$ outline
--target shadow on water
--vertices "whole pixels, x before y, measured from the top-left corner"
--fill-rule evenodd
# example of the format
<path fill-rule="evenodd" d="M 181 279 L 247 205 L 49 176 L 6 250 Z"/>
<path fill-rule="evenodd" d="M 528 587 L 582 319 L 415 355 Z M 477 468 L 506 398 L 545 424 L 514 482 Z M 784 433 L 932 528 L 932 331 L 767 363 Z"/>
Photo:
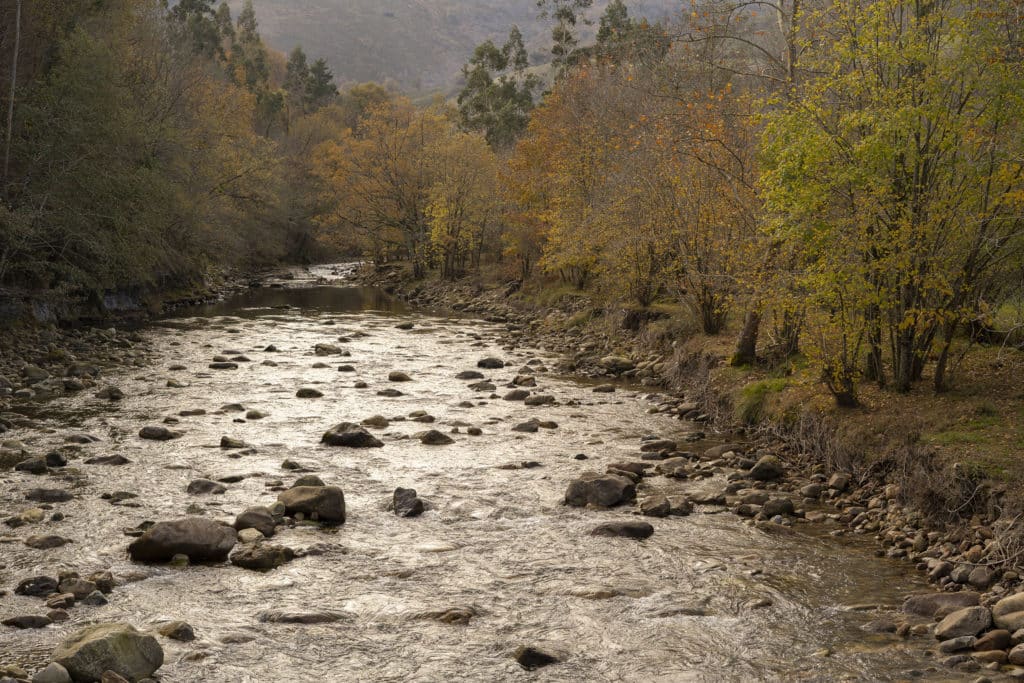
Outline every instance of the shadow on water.
<path fill-rule="evenodd" d="M 408 313 L 409 309 L 404 303 L 390 296 L 379 288 L 362 287 L 315 286 L 302 288 L 266 287 L 254 288 L 232 295 L 224 300 L 196 306 L 184 307 L 173 312 L 169 318 L 232 316 L 244 318 L 256 318 L 285 309 L 305 315 L 317 315 L 327 313 L 357 313 L 370 311 L 398 315 Z"/>

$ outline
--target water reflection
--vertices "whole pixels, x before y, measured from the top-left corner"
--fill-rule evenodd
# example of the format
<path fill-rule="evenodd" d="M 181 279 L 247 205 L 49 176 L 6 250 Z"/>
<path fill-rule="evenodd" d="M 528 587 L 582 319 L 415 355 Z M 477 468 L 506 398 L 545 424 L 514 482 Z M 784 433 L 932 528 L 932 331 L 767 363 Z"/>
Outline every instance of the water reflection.
<path fill-rule="evenodd" d="M 229 315 L 247 318 L 254 318 L 288 309 L 305 316 L 327 313 L 352 313 L 372 311 L 396 315 L 407 313 L 409 309 L 403 302 L 390 296 L 378 288 L 368 287 L 313 286 L 300 288 L 272 287 L 251 289 L 234 295 L 220 301 L 178 309 L 169 316 L 174 318 L 191 317 L 213 317 Z"/>

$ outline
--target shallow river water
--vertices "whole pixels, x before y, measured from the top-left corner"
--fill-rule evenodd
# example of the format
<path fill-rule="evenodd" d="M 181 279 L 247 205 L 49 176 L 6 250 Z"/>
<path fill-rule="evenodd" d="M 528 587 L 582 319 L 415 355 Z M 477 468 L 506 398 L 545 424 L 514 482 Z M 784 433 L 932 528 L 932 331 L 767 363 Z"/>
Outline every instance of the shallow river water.
<path fill-rule="evenodd" d="M 10 531 L 13 536 L 55 532 L 76 542 L 59 548 L 35 551 L 15 542 L 0 545 L 0 586 L 10 590 L 23 577 L 69 567 L 83 574 L 106 568 L 132 581 L 116 587 L 107 606 L 72 608 L 70 621 L 37 630 L 0 629 L 0 663 L 42 663 L 62 637 L 91 620 L 118 620 L 146 628 L 162 620 L 181 619 L 193 625 L 198 640 L 185 644 L 161 638 L 167 659 L 159 674 L 162 681 L 801 681 L 933 679 L 938 673 L 922 642 L 866 633 L 861 626 L 897 609 L 906 593 L 927 589 L 905 563 L 873 558 L 870 540 L 830 537 L 825 529 L 799 524 L 793 533 L 767 534 L 715 509 L 699 509 L 692 516 L 650 519 L 656 533 L 644 542 L 587 535 L 601 521 L 631 519 L 632 507 L 595 512 L 560 505 L 567 483 L 580 473 L 637 456 L 642 435 L 680 437 L 697 426 L 649 413 L 644 394 L 623 386 L 615 394 L 594 394 L 590 386 L 550 372 L 536 374 L 540 391 L 556 396 L 557 405 L 533 408 L 473 391 L 454 376 L 488 355 L 505 359 L 506 369 L 483 371 L 502 388 L 532 358 L 554 367 L 555 359 L 531 349 L 503 350 L 498 325 L 408 311 L 376 291 L 298 280 L 284 287 L 253 290 L 218 304 L 185 311 L 141 330 L 160 359 L 150 366 L 107 373 L 103 380 L 125 390 L 118 404 L 93 397 L 91 392 L 45 404 L 35 416 L 49 430 L 15 430 L 5 437 L 24 441 L 34 453 L 61 445 L 68 433 L 90 433 L 101 440 L 82 447 L 81 456 L 122 454 L 132 463 L 118 467 L 71 463 L 57 482 L 18 472 L 1 472 L 0 517 L 31 507 L 21 494 L 36 485 L 69 487 L 76 498 L 56 506 L 67 518 Z M 328 543 L 322 554 L 303 557 L 263 575 L 226 564 L 179 569 L 131 564 L 124 532 L 144 521 L 181 518 L 188 510 L 229 522 L 245 507 L 274 502 L 268 481 L 291 482 L 298 474 L 281 468 L 284 459 L 296 461 L 345 492 L 349 519 L 340 529 L 280 528 L 274 541 L 297 549 Z M 404 420 L 372 431 L 386 443 L 381 449 L 354 450 L 321 446 L 320 435 L 332 425 L 378 414 L 395 418 L 421 409 L 437 418 L 432 426 Z M 262 623 L 258 613 L 276 609 L 293 611 L 340 610 L 343 620 L 317 625 Z M 565 661 L 527 673 L 510 657 L 517 645 L 553 644 Z M 431 507 L 420 518 L 400 519 L 384 508 L 396 486 L 414 487 Z M 138 429 L 190 409 L 205 409 L 207 414 L 180 418 L 181 438 L 165 442 L 141 441 Z M 222 495 L 186 495 L 189 480 L 245 474 Z M 452 446 L 424 446 L 409 435 L 431 426 L 446 431 L 461 424 Z M 0 598 L 0 617 L 40 612 L 41 600 L 10 595 Z M 531 417 L 556 421 L 559 427 L 527 435 L 510 429 Z M 255 450 L 233 459 L 218 443 L 223 435 L 244 439 Z M 208 370 L 214 354 L 247 355 L 239 370 Z M 468 624 L 448 624 L 429 617 L 454 607 L 475 612 Z M 680 493 L 697 484 L 650 476 L 645 487 Z M 111 506 L 99 495 L 115 491 L 136 492 L 138 507 Z M 241 421 L 242 413 L 219 410 L 231 402 L 268 413 L 264 419 Z M 316 343 L 339 343 L 351 356 L 315 357 Z M 390 370 L 406 371 L 413 382 L 388 383 Z M 537 460 L 541 467 L 509 470 L 498 465 Z M 323 398 L 296 398 L 299 387 L 316 387 Z M 405 396 L 377 396 L 383 388 L 398 388 Z M 483 428 L 481 436 L 466 435 L 466 424 Z M 188 386 L 170 389 L 170 377 Z M 850 609 L 866 603 L 883 610 Z"/>

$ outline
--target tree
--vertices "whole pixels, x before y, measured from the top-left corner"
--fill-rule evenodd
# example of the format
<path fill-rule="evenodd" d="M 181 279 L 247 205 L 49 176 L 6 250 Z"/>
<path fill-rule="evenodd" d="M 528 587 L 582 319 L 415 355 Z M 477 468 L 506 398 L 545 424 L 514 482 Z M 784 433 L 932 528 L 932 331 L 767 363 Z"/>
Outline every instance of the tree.
<path fill-rule="evenodd" d="M 430 223 L 432 246 L 438 251 L 442 278 L 454 279 L 465 274 L 471 259 L 479 254 L 486 228 L 498 216 L 498 200 L 493 190 L 497 177 L 497 163 L 493 152 L 484 138 L 478 134 L 455 132 L 442 138 L 426 151 L 431 167 L 432 183 L 425 213 Z"/>
<path fill-rule="evenodd" d="M 524 131 L 534 104 L 534 90 L 540 83 L 535 75 L 527 73 L 528 59 L 519 28 L 514 25 L 505 44 L 499 50 L 490 40 L 476 47 L 472 59 L 463 68 L 463 76 L 466 82 L 457 99 L 462 125 L 466 130 L 482 132 L 493 148 L 509 147 Z"/>
<path fill-rule="evenodd" d="M 612 0 L 600 18 L 593 53 L 600 61 L 615 64 L 634 59 L 640 59 L 657 61 L 663 59 L 671 46 L 671 41 L 664 28 L 659 24 L 651 25 L 644 19 L 637 21 L 629 17 L 628 9 L 622 0 Z"/>
<path fill-rule="evenodd" d="M 323 57 L 318 59 L 310 66 L 307 90 L 307 100 L 312 108 L 316 109 L 333 100 L 339 94 L 334 81 L 334 76 Z"/>
<path fill-rule="evenodd" d="M 814 45 L 802 62 L 820 75 L 807 83 L 800 101 L 792 101 L 771 116 L 765 139 L 767 165 L 762 180 L 772 236 L 796 254 L 811 307 L 808 313 L 828 384 L 841 402 L 853 402 L 865 346 L 873 373 L 879 375 L 881 358 L 887 358 L 894 388 L 905 392 L 919 379 L 941 337 L 934 381 L 938 389 L 944 388 L 946 365 L 955 330 L 978 316 L 980 299 L 993 271 L 1020 249 L 1021 203 L 1024 193 L 1020 123 L 1024 112 L 1019 87 L 1019 56 L 1009 51 L 998 18 L 1012 13 L 998 0 L 967 8 L 949 0 L 922 5 L 899 0 L 876 0 L 868 4 L 838 2 L 827 26 L 837 40 Z"/>
<path fill-rule="evenodd" d="M 541 12 L 541 17 L 553 19 L 551 56 L 556 79 L 564 74 L 566 69 L 576 64 L 580 56 L 578 49 L 578 40 L 575 31 L 578 22 L 586 20 L 583 13 L 592 6 L 594 0 L 537 0 L 537 5 Z"/>
<path fill-rule="evenodd" d="M 220 50 L 221 40 L 215 18 L 215 12 L 212 6 L 213 0 L 180 0 L 170 11 L 170 17 L 179 24 L 189 38 L 195 53 L 210 57 L 214 56 Z"/>
<path fill-rule="evenodd" d="M 21 0 L 17 0 L 15 6 L 16 10 L 15 19 L 15 37 L 13 46 L 10 70 L 11 74 L 5 132 L 4 162 L 2 180 L 5 199 L 7 195 L 7 183 L 9 174 L 11 142 L 13 129 L 15 100 L 17 85 L 17 65 L 20 48 L 21 32 Z"/>
<path fill-rule="evenodd" d="M 290 117 L 301 115 L 306 111 L 310 74 L 307 58 L 301 47 L 297 45 L 289 55 L 283 87 L 287 94 L 286 101 Z"/>

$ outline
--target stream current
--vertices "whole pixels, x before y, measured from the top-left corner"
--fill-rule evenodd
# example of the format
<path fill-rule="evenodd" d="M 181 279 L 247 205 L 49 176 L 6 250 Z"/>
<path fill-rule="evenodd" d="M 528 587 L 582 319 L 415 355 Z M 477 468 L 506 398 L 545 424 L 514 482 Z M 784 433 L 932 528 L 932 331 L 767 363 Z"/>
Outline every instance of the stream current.
<path fill-rule="evenodd" d="M 904 562 L 874 558 L 870 539 L 830 536 L 827 529 L 804 523 L 788 533 L 768 534 L 719 509 L 699 507 L 692 516 L 651 519 L 655 535 L 644 541 L 588 536 L 597 523 L 632 518 L 632 506 L 602 511 L 562 506 L 566 486 L 576 475 L 637 457 L 642 436 L 683 438 L 699 426 L 648 412 L 647 392 L 623 386 L 614 394 L 593 394 L 592 385 L 550 372 L 536 372 L 539 392 L 556 396 L 556 405 L 536 407 L 489 397 L 454 376 L 488 355 L 504 359 L 505 369 L 481 371 L 502 388 L 531 360 L 553 368 L 557 359 L 535 349 L 502 349 L 499 325 L 408 310 L 379 291 L 324 281 L 331 269 L 323 268 L 210 305 L 184 310 L 140 330 L 158 359 L 149 366 L 105 371 L 102 382 L 120 387 L 127 397 L 117 403 L 93 397 L 93 390 L 43 404 L 32 413 L 39 428 L 6 434 L 39 454 L 62 445 L 67 434 L 88 433 L 100 440 L 83 446 L 56 483 L 21 472 L 1 473 L 0 516 L 7 517 L 33 506 L 22 493 L 37 486 L 69 487 L 75 499 L 55 506 L 66 518 L 12 530 L 12 536 L 54 532 L 75 541 L 59 548 L 35 551 L 17 542 L 0 543 L 0 586 L 10 589 L 23 577 L 70 568 L 84 575 L 107 567 L 121 580 L 104 607 L 73 607 L 70 620 L 39 630 L 0 629 L 0 663 L 43 663 L 62 638 L 92 621 L 124 621 L 141 628 L 179 618 L 192 625 L 198 639 L 185 644 L 160 637 L 166 659 L 157 676 L 164 682 L 365 681 L 806 681 L 931 679 L 938 675 L 921 642 L 865 632 L 865 623 L 896 612 L 906 593 L 928 589 Z M 136 565 L 127 560 L 125 531 L 147 520 L 169 520 L 196 513 L 229 523 L 245 507 L 274 503 L 273 481 L 288 485 L 298 474 L 281 468 L 287 458 L 344 490 L 349 518 L 340 528 L 280 527 L 273 542 L 299 549 L 320 545 L 319 551 L 263 574 L 228 565 L 178 567 Z M 328 448 L 319 442 L 324 431 L 342 421 L 356 422 L 377 414 L 392 418 L 422 410 L 437 418 L 430 426 L 404 419 L 372 431 L 386 446 L 375 449 Z M 531 672 L 523 670 L 510 655 L 520 645 L 548 645 L 563 653 L 562 662 Z M 429 507 L 420 518 L 398 518 L 384 507 L 397 486 L 414 487 Z M 263 623 L 257 616 L 267 610 L 342 612 L 344 619 L 324 624 Z M 207 413 L 177 418 L 182 437 L 165 443 L 139 439 L 139 428 L 196 408 Z M 724 477 L 698 483 L 649 476 L 643 486 L 667 494 L 725 484 Z M 184 488 L 195 478 L 219 479 L 243 474 L 223 495 L 188 496 Z M 40 611 L 40 600 L 8 594 L 0 599 L 0 618 Z M 452 446 L 425 446 L 410 435 L 430 427 L 446 432 L 459 425 Z M 510 428 L 533 417 L 558 423 L 558 428 L 520 434 Z M 248 356 L 236 371 L 207 368 L 217 354 Z M 120 467 L 82 464 L 87 457 L 120 454 L 132 461 Z M 235 459 L 218 444 L 225 434 L 253 446 Z M 432 617 L 451 608 L 473 614 L 468 624 L 449 624 Z M 99 496 L 117 490 L 137 494 L 129 506 L 110 504 Z M 257 421 L 221 408 L 229 403 L 268 413 Z M 318 343 L 339 344 L 350 356 L 315 356 Z M 323 398 L 296 398 L 299 387 L 315 387 Z M 406 371 L 413 381 L 388 382 L 392 370 Z M 501 469 L 524 460 L 541 463 L 530 469 Z M 386 388 L 398 388 L 403 396 L 378 396 Z M 468 424 L 483 429 L 480 437 L 466 434 Z"/>

